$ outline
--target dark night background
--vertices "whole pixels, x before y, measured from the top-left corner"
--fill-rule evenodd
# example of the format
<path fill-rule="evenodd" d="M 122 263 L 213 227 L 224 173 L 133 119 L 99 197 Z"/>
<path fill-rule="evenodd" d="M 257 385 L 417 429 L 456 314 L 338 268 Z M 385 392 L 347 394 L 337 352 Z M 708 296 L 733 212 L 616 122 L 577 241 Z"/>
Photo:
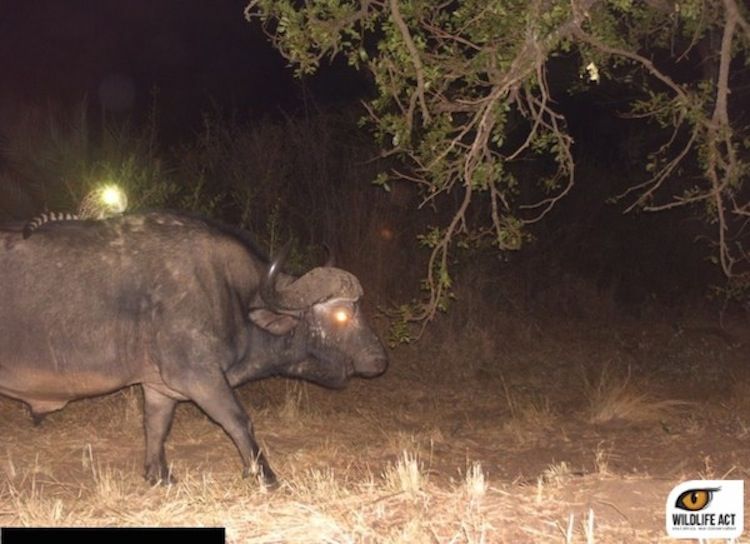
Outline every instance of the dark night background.
<path fill-rule="evenodd" d="M 140 0 L 120 2 L 114 0 L 65 2 L 9 0 L 3 3 L 0 21 L 0 61 L 4 106 L 25 102 L 71 105 L 85 97 L 101 107 L 103 101 L 114 112 L 142 114 L 150 107 L 153 91 L 158 92 L 158 105 L 166 133 L 172 137 L 183 134 L 200 121 L 201 112 L 216 106 L 251 118 L 300 107 L 303 85 L 294 79 L 281 56 L 270 45 L 257 24 L 248 24 L 243 15 L 245 1 L 220 0 L 209 2 L 168 0 L 151 2 Z M 325 104 L 355 100 L 365 90 L 361 78 L 342 67 L 324 68 L 320 76 L 305 82 L 316 101 Z"/>
<path fill-rule="evenodd" d="M 256 24 L 250 24 L 243 18 L 244 1 L 191 2 L 178 0 L 71 2 L 10 0 L 0 7 L 0 124 L 14 118 L 26 108 L 66 111 L 84 102 L 94 126 L 103 113 L 111 120 L 144 123 L 150 111 L 157 111 L 160 145 L 166 150 L 196 138 L 207 111 L 250 125 L 325 113 L 347 111 L 350 117 L 337 124 L 335 140 L 349 142 L 354 134 L 366 140 L 366 131 L 356 128 L 358 101 L 370 92 L 367 77 L 346 67 L 343 63 L 325 64 L 317 75 L 298 81 Z M 575 140 L 578 172 L 577 187 L 533 233 L 538 241 L 509 259 L 521 269 L 529 298 L 536 300 L 550 288 L 566 290 L 565 280 L 575 277 L 611 294 L 622 309 L 638 312 L 643 303 L 656 297 L 672 307 L 687 297 L 704 298 L 707 283 L 720 279 L 705 261 L 707 246 L 694 240 L 703 233 L 701 225 L 684 212 L 622 216 L 622 205 L 607 204 L 607 199 L 643 176 L 643 160 L 653 132 L 618 118 L 626 102 L 616 89 L 603 88 L 573 99 L 561 88 L 557 96 Z M 372 227 L 388 235 L 373 238 L 372 244 L 391 244 L 383 250 L 402 260 L 408 276 L 416 287 L 414 255 L 424 258 L 415 248 L 415 235 L 426 225 L 436 222 L 431 210 L 416 211 L 416 196 L 407 187 L 399 195 L 371 196 L 391 206 Z M 330 232 L 302 233 L 307 227 L 295 224 L 296 235 L 313 244 L 341 233 Z M 506 273 L 493 256 L 475 260 L 490 263 L 477 267 L 490 276 Z M 38 194 L 22 214 L 38 211 L 50 201 Z M 551 66 L 552 79 L 570 69 L 563 61 Z M 378 152 L 371 143 L 362 143 L 362 161 Z M 373 173 L 358 174 L 363 191 L 374 191 L 367 186 Z M 378 279 L 381 286 L 403 289 L 403 282 Z M 0 136 L 7 144 L 14 136 L 0 126 Z M 539 174 L 532 164 L 523 176 L 531 179 Z M 222 173 L 207 183 L 223 187 Z M 225 210 L 224 218 L 234 222 L 237 213 Z M 337 183 L 320 178 L 319 183 Z"/>

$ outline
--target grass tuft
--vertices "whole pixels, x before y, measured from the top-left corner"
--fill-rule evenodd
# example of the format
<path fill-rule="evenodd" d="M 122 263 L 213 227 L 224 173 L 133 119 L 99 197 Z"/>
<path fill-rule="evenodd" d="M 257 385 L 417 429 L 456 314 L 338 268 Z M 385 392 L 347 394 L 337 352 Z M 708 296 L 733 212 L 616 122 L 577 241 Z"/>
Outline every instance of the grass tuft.
<path fill-rule="evenodd" d="M 672 416 L 677 409 L 689 405 L 688 401 L 672 400 L 655 400 L 647 393 L 641 392 L 631 381 L 631 375 L 630 368 L 624 376 L 615 374 L 605 365 L 597 377 L 593 381 L 584 373 L 583 391 L 588 403 L 587 418 L 589 423 L 601 424 L 614 421 L 635 422 L 648 422 L 659 421 Z"/>
<path fill-rule="evenodd" d="M 402 492 L 412 496 L 417 495 L 423 488 L 426 482 L 426 478 L 423 470 L 423 466 L 416 453 L 411 453 L 405 450 L 394 464 L 387 467 L 384 473 L 384 478 L 389 488 L 396 492 Z"/>
<path fill-rule="evenodd" d="M 465 478 L 465 488 L 468 496 L 471 501 L 479 501 L 485 496 L 489 485 L 480 463 L 474 462 L 467 472 Z"/>

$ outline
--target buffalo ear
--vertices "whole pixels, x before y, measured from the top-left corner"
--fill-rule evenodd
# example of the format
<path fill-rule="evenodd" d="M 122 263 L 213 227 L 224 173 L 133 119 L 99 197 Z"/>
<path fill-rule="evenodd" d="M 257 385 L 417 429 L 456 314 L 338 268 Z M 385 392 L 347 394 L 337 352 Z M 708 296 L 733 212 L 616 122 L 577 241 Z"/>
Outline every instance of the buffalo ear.
<path fill-rule="evenodd" d="M 281 336 L 287 334 L 295 328 L 299 321 L 296 317 L 284 314 L 280 314 L 264 308 L 249 311 L 249 318 L 255 325 L 275 335 Z"/>

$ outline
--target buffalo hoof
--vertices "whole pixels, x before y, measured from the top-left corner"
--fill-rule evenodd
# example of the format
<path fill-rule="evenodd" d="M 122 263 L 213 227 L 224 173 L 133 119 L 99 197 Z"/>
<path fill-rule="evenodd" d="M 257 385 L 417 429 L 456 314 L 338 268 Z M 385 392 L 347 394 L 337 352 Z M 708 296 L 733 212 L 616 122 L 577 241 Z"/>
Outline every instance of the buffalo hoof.
<path fill-rule="evenodd" d="M 271 468 L 267 465 L 264 467 L 257 467 L 254 471 L 252 467 L 246 467 L 243 471 L 243 478 L 246 478 L 253 475 L 257 480 L 260 486 L 264 489 L 270 491 L 276 490 L 280 487 L 280 483 L 277 477 Z"/>
<path fill-rule="evenodd" d="M 147 467 L 146 472 L 144 476 L 147 482 L 152 486 L 160 485 L 165 486 L 175 484 L 177 483 L 177 479 L 172 475 L 168 468 L 164 467 Z"/>

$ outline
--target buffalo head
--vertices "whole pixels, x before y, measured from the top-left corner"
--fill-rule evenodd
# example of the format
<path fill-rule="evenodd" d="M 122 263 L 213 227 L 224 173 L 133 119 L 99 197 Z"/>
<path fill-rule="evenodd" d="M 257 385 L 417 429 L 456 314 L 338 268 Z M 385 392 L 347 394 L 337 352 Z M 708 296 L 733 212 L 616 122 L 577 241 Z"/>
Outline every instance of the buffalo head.
<path fill-rule="evenodd" d="M 261 283 L 259 294 L 264 307 L 252 309 L 249 318 L 256 325 L 274 335 L 286 337 L 294 355 L 283 370 L 283 374 L 308 380 L 330 387 L 342 387 L 351 376 L 374 377 L 384 373 L 388 363 L 385 349 L 368 323 L 360 308 L 360 302 L 363 292 L 360 282 L 352 273 L 327 265 L 315 268 L 298 278 L 280 274 L 280 269 L 288 252 L 284 250 L 271 264 Z"/>

